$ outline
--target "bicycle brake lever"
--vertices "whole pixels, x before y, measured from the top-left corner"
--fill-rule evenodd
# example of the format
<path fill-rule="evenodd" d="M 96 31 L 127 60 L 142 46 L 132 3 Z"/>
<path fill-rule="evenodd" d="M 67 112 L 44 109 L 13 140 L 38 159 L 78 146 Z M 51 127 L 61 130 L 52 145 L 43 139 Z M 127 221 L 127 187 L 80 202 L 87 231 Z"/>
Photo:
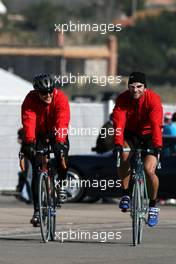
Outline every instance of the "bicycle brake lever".
<path fill-rule="evenodd" d="M 160 158 L 160 154 L 157 154 L 157 169 L 161 169 L 161 163 Z"/>
<path fill-rule="evenodd" d="M 121 167 L 120 166 L 120 152 L 118 150 L 117 155 L 117 168 Z"/>

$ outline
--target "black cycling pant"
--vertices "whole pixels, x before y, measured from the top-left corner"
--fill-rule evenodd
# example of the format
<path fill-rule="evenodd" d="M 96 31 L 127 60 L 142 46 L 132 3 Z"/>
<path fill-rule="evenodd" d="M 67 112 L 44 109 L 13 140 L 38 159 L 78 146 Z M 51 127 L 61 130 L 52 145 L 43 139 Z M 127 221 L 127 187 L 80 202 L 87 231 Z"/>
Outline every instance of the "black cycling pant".
<path fill-rule="evenodd" d="M 142 157 L 144 157 L 148 155 L 154 155 L 156 158 L 157 156 L 154 151 L 154 147 L 152 143 L 152 136 L 151 134 L 141 135 L 134 134 L 134 133 L 128 130 L 125 130 L 124 133 L 124 139 L 128 144 L 131 148 L 141 148 L 145 150 L 149 149 L 152 151 L 141 154 L 144 156 Z"/>

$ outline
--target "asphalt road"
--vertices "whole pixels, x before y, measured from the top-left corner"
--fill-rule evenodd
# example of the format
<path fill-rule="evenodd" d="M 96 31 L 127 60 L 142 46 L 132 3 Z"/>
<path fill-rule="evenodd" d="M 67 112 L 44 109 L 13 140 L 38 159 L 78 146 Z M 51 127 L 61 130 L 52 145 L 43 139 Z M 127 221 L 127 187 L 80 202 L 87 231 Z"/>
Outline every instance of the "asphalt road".
<path fill-rule="evenodd" d="M 46 264 L 50 263 L 69 264 L 103 264 L 107 263 L 134 264 L 142 263 L 147 264 L 167 264 L 176 263 L 176 206 L 161 206 L 160 217 L 160 221 L 156 228 L 145 227 L 143 241 L 141 245 L 136 247 L 132 246 L 131 227 L 131 220 L 128 213 L 124 214 L 119 211 L 117 205 L 101 204 L 66 204 L 57 214 L 57 241 L 46 243 L 41 242 L 40 229 L 31 227 L 29 221 L 33 212 L 32 207 L 23 203 L 18 201 L 13 197 L 0 196 L 0 264 L 26 264 L 39 263 Z"/>

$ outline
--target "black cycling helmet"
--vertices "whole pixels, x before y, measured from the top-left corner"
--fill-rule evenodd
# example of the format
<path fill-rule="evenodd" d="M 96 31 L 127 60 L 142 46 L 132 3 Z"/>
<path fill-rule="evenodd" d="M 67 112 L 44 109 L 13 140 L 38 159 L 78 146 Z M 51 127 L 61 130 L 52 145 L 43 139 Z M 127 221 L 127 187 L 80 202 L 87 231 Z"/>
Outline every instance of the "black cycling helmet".
<path fill-rule="evenodd" d="M 54 88 L 54 82 L 50 75 L 48 74 L 39 74 L 41 75 L 36 75 L 33 80 L 33 85 L 34 89 L 40 92 L 52 92 Z"/>

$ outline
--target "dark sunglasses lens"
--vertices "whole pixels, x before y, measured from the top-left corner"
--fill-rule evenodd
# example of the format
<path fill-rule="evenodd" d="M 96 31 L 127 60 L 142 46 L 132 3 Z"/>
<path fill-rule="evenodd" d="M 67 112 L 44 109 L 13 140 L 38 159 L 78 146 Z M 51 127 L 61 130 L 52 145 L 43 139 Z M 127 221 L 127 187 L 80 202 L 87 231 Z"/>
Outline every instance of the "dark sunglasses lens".
<path fill-rule="evenodd" d="M 46 95 L 49 94 L 47 93 L 52 94 L 53 91 L 50 91 L 46 92 L 40 92 L 41 95 Z"/>

